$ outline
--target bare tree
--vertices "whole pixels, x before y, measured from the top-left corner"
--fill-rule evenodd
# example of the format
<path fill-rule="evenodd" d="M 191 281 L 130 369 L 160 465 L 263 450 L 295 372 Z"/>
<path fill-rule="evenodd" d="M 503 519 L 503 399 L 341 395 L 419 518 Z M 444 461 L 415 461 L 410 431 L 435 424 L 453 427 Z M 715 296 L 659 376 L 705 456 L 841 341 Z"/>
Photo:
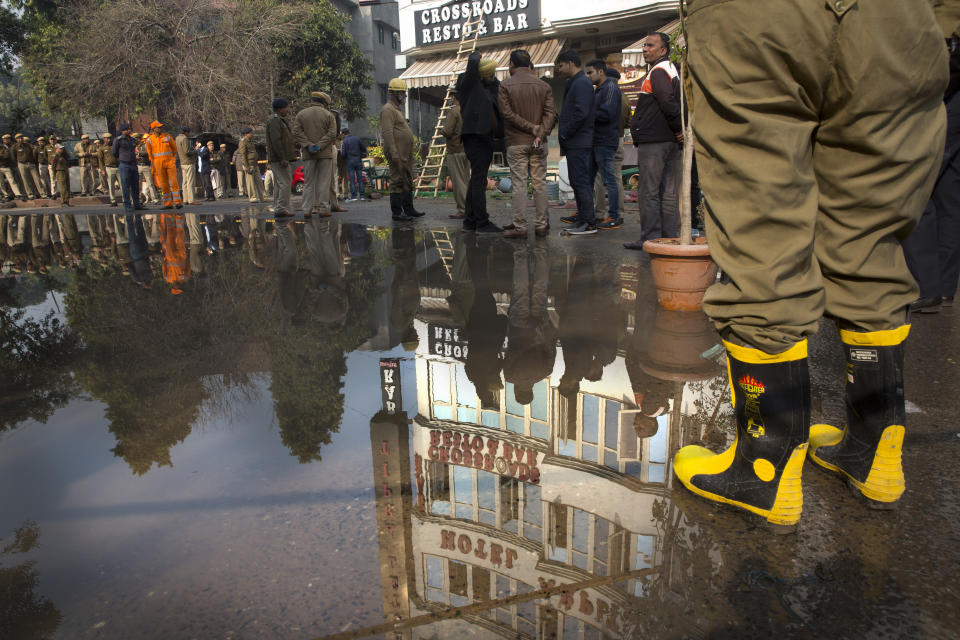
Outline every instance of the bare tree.
<path fill-rule="evenodd" d="M 268 114 L 279 64 L 283 45 L 304 38 L 304 18 L 317 3 L 304 0 L 70 0 L 58 10 L 59 33 L 48 32 L 33 40 L 25 59 L 30 76 L 48 102 L 70 111 L 115 116 L 156 111 L 173 122 L 205 128 L 229 128 L 262 121 Z"/>

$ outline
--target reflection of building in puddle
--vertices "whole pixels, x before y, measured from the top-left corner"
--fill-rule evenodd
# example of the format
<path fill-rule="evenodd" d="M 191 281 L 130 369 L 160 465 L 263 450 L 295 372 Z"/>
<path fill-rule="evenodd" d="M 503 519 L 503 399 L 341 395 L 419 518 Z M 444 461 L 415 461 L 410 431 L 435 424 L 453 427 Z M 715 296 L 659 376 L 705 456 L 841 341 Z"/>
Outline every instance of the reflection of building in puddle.
<path fill-rule="evenodd" d="M 699 415 L 716 407 L 717 384 L 669 379 L 662 412 L 650 418 L 656 424 L 651 433 L 639 433 L 634 417 L 644 410 L 638 405 L 625 354 L 619 353 L 597 381 L 583 380 L 574 393 L 559 393 L 564 366 L 561 348 L 552 372 L 533 385 L 533 397 L 527 405 L 516 402 L 513 384 L 505 381 L 495 393 L 482 398 L 466 372 L 471 345 L 455 327 L 417 321 L 420 342 L 416 362 L 419 415 L 412 421 L 414 496 L 410 503 L 409 536 L 384 537 L 401 520 L 388 497 L 377 502 L 387 620 L 410 620 L 411 637 L 470 635 L 554 638 L 629 634 L 632 619 L 627 613 L 654 601 L 687 572 L 696 531 L 671 502 L 669 462 L 683 440 L 699 437 Z M 372 435 L 375 474 L 390 471 L 387 438 Z M 414 621 L 423 620 L 438 625 L 420 634 Z M 709 562 L 717 562 L 715 549 L 706 549 Z M 447 619 L 452 608 L 460 610 L 456 620 Z M 396 442 L 406 443 L 404 424 Z M 398 564 L 403 552 L 409 564 Z M 399 586 L 406 574 L 410 584 Z"/>

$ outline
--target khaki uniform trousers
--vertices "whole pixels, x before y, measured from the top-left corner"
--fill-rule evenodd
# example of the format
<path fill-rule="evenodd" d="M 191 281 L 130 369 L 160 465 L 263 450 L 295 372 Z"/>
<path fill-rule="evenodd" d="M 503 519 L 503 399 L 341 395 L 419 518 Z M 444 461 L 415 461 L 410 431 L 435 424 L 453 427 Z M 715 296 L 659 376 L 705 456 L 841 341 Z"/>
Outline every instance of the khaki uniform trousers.
<path fill-rule="evenodd" d="M 334 145 L 333 149 L 334 151 L 334 156 L 331 163 L 331 170 L 330 193 L 329 199 L 332 207 L 338 203 L 338 191 L 339 173 L 338 168 L 339 152 Z"/>
<path fill-rule="evenodd" d="M 68 247 L 74 253 L 78 255 L 82 247 L 79 231 L 74 214 L 55 214 L 58 231 L 62 243 Z"/>
<path fill-rule="evenodd" d="M 322 213 L 329 213 L 330 207 L 330 181 L 333 175 L 331 167 L 335 162 L 333 158 L 324 158 L 320 159 L 303 159 L 303 165 L 305 176 L 302 206 L 304 213 L 310 213 L 315 207 Z"/>
<path fill-rule="evenodd" d="M 726 339 L 776 355 L 815 332 L 822 314 L 837 319 L 843 329 L 864 331 L 889 330 L 903 325 L 918 290 L 905 264 L 901 242 L 914 227 L 931 192 L 944 143 L 945 117 L 942 101 L 948 78 L 947 51 L 930 2 L 779 3 L 775 20 L 770 19 L 767 0 L 690 0 L 688 24 L 689 61 L 698 170 L 707 205 L 706 228 L 711 254 L 725 276 L 707 292 L 703 307 Z M 716 46 L 721 42 L 738 42 L 736 49 Z"/>
<path fill-rule="evenodd" d="M 446 160 L 447 171 L 452 183 L 453 191 L 458 214 L 465 215 L 465 208 L 467 188 L 470 175 L 470 167 L 464 152 L 460 152 L 447 155 Z"/>
<path fill-rule="evenodd" d="M 52 191 L 51 174 L 49 164 L 39 164 L 38 169 L 42 194 L 43 197 L 50 197 L 54 191 Z"/>
<path fill-rule="evenodd" d="M 43 193 L 39 173 L 36 164 L 18 164 L 19 171 L 26 193 L 35 197 L 42 197 Z"/>
<path fill-rule="evenodd" d="M 512 187 L 513 224 L 520 229 L 526 229 L 527 225 L 526 212 L 528 207 L 527 188 L 527 181 L 528 175 L 533 187 L 536 214 L 535 223 L 537 228 L 544 228 L 548 226 L 548 203 L 546 189 L 547 152 L 546 146 L 536 150 L 529 145 L 514 145 L 507 148 L 507 161 L 510 168 Z"/>
<path fill-rule="evenodd" d="M 250 202 L 266 202 L 264 191 L 263 182 L 258 170 L 260 169 L 256 168 L 249 172 L 244 172 L 244 177 L 246 184 L 246 192 Z"/>
<path fill-rule="evenodd" d="M 238 168 L 236 171 L 238 188 L 238 197 L 245 197 L 245 174 L 242 169 Z"/>
<path fill-rule="evenodd" d="M 48 172 L 48 176 L 50 188 L 51 197 L 54 195 L 59 193 L 58 185 L 56 175 L 56 171 L 51 163 L 46 164 L 48 165 L 44 165 Z"/>
<path fill-rule="evenodd" d="M 412 155 L 408 158 L 404 158 L 399 162 L 388 161 L 390 189 L 390 193 L 401 193 L 412 192 L 414 188 L 414 180 L 413 173 L 414 161 Z"/>
<path fill-rule="evenodd" d="M 197 183 L 197 167 L 191 164 L 181 165 L 182 177 L 182 200 L 183 204 L 191 204 L 195 202 L 195 191 Z"/>
<path fill-rule="evenodd" d="M 275 212 L 282 213 L 290 213 L 291 201 L 291 167 L 288 162 L 285 166 L 278 162 L 270 162 L 275 184 L 273 194 L 273 202 Z"/>
<path fill-rule="evenodd" d="M 18 183 L 14 175 L 14 170 L 9 167 L 2 167 L 0 170 L 0 175 L 2 175 L 5 180 L 3 191 L 4 195 L 8 197 L 13 196 L 19 198 L 22 196 Z"/>
<path fill-rule="evenodd" d="M 609 209 L 606 188 L 602 181 L 599 169 L 595 178 L 594 185 L 595 216 L 597 221 L 601 221 L 608 217 Z M 614 173 L 617 178 L 617 182 L 619 198 L 619 210 L 621 218 L 624 216 L 624 190 L 622 176 L 622 171 L 624 152 L 622 141 L 619 144 L 614 156 Z"/>
<path fill-rule="evenodd" d="M 159 203 L 159 198 L 154 181 L 150 165 L 138 165 L 138 172 L 141 179 L 141 188 L 142 198 L 140 202 Z"/>
<path fill-rule="evenodd" d="M 106 177 L 106 190 L 110 200 L 113 203 L 118 203 L 122 201 L 122 193 L 119 178 L 119 171 L 118 167 L 111 167 L 105 167 Z"/>
<path fill-rule="evenodd" d="M 69 203 L 70 194 L 69 175 L 68 171 L 56 171 L 55 174 L 57 188 L 60 198 L 61 203 L 65 204 Z"/>
<path fill-rule="evenodd" d="M 88 161 L 88 163 L 80 165 L 81 183 L 81 192 L 85 194 L 92 195 L 94 192 L 96 182 L 95 177 L 96 169 L 92 161 Z"/>

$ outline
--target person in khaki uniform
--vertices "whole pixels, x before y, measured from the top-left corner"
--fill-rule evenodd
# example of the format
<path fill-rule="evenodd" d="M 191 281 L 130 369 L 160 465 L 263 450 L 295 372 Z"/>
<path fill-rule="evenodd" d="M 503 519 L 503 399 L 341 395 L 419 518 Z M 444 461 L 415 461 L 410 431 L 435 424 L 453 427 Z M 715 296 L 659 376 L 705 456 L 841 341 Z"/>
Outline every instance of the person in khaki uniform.
<path fill-rule="evenodd" d="M 59 196 L 59 192 L 57 186 L 55 170 L 53 166 L 53 157 L 56 149 L 56 145 L 59 144 L 59 139 L 54 135 L 50 135 L 45 146 L 47 165 L 49 176 L 49 180 L 51 197 L 55 198 Z"/>
<path fill-rule="evenodd" d="M 105 184 L 111 207 L 117 207 L 120 199 L 121 190 L 119 180 L 119 163 L 112 150 L 112 141 L 113 137 L 111 133 L 106 133 L 102 136 L 106 142 L 100 146 L 97 152 L 99 164 L 105 176 Z"/>
<path fill-rule="evenodd" d="M 137 161 L 138 171 L 141 181 L 141 202 L 145 202 L 156 204 L 160 202 L 152 173 L 149 156 L 147 152 L 145 136 L 136 132 L 133 136 L 138 140 L 137 151 Z"/>
<path fill-rule="evenodd" d="M 107 193 L 105 182 L 105 173 L 104 168 L 101 164 L 99 157 L 99 152 L 103 144 L 102 139 L 98 138 L 93 141 L 92 150 L 94 161 L 94 169 L 93 173 L 94 177 L 94 191 L 103 194 Z"/>
<path fill-rule="evenodd" d="M 242 137 L 238 149 L 248 193 L 250 202 L 266 202 L 259 166 L 259 158 L 252 137 L 252 130 L 249 126 L 242 129 Z"/>
<path fill-rule="evenodd" d="M 327 109 L 331 98 L 323 92 L 312 92 L 311 97 L 311 104 L 296 115 L 293 127 L 294 140 L 301 148 L 305 180 L 302 205 L 305 217 L 317 212 L 323 217 L 331 216 L 329 200 L 330 182 L 333 176 L 331 165 L 334 161 L 333 154 L 333 143 L 338 134 L 335 116 Z"/>
<path fill-rule="evenodd" d="M 330 212 L 348 212 L 348 210 L 340 206 L 338 193 L 339 181 L 339 164 L 341 156 L 340 152 L 340 148 L 342 144 L 341 119 L 338 111 L 331 109 L 331 113 L 334 115 L 337 134 L 332 144 L 332 151 L 333 161 L 331 165 L 330 200 Z"/>
<path fill-rule="evenodd" d="M 46 140 L 45 136 L 39 136 L 37 139 L 36 153 L 42 196 L 42 197 L 47 198 L 51 197 L 52 192 L 50 178 L 49 163 Z"/>
<path fill-rule="evenodd" d="M 465 208 L 466 194 L 470 171 L 464 150 L 461 136 L 462 126 L 462 117 L 459 102 L 454 92 L 452 106 L 446 117 L 442 131 L 446 144 L 446 167 L 452 183 L 457 212 L 448 217 L 460 220 L 465 217 Z"/>
<path fill-rule="evenodd" d="M 737 422 L 736 440 L 727 452 L 717 455 L 699 446 L 684 447 L 675 456 L 674 471 L 683 485 L 701 497 L 754 512 L 785 532 L 795 530 L 802 512 L 801 472 L 805 457 L 839 475 L 873 508 L 891 508 L 905 491 L 901 454 L 904 435 L 903 344 L 910 330 L 908 307 L 918 294 L 905 262 L 901 243 L 916 223 L 934 184 L 945 139 L 945 115 L 942 99 L 948 81 L 947 48 L 930 2 L 903 3 L 847 0 L 825 3 L 780 3 L 773 17 L 765 0 L 689 0 L 687 30 L 694 128 L 700 182 L 706 197 L 706 228 L 710 252 L 724 276 L 708 290 L 703 306 L 724 339 Z M 836 321 L 846 355 L 847 429 L 810 424 L 810 390 L 806 343 L 825 314 Z"/>
<path fill-rule="evenodd" d="M 69 201 L 70 196 L 69 173 L 69 158 L 66 150 L 62 145 L 58 144 L 54 147 L 54 152 L 51 158 L 51 165 L 54 171 L 58 191 L 62 206 L 73 206 Z"/>
<path fill-rule="evenodd" d="M 26 192 L 31 195 L 27 196 L 32 200 L 42 197 L 42 187 L 37 166 L 36 149 L 23 134 L 15 134 L 14 154 L 16 158 L 20 175 Z"/>
<path fill-rule="evenodd" d="M 266 126 L 267 148 L 268 161 L 275 177 L 274 198 L 274 215 L 278 217 L 291 215 L 290 207 L 292 178 L 290 163 L 296 161 L 297 155 L 293 132 L 287 117 L 289 106 L 288 101 L 282 98 L 274 99 L 272 106 L 274 113 L 268 121 Z"/>
<path fill-rule="evenodd" d="M 388 162 L 390 187 L 390 202 L 392 219 L 396 221 L 408 221 L 423 214 L 415 210 L 413 204 L 413 173 L 415 164 L 414 153 L 414 135 L 407 122 L 402 108 L 406 95 L 406 82 L 399 78 L 393 78 L 388 85 L 388 101 L 382 108 L 380 114 L 383 137 L 383 150 Z"/>
<path fill-rule="evenodd" d="M 533 186 L 536 215 L 535 226 L 537 236 L 545 236 L 549 228 L 546 186 L 547 154 L 546 139 L 555 122 L 556 114 L 552 90 L 548 84 L 536 76 L 528 51 L 518 49 L 510 53 L 509 66 L 510 76 L 501 83 L 498 92 L 498 105 L 504 120 L 504 130 L 507 159 L 511 172 L 512 190 L 513 226 L 505 229 L 504 236 L 510 238 L 525 238 L 527 234 L 527 180 L 528 174 Z"/>
<path fill-rule="evenodd" d="M 182 204 L 196 204 L 195 191 L 198 182 L 197 165 L 197 153 L 188 135 L 191 131 L 189 127 L 181 127 L 181 133 L 175 139 L 182 178 L 181 186 L 182 190 Z"/>
<path fill-rule="evenodd" d="M 80 141 L 74 146 L 74 153 L 77 158 L 80 169 L 81 179 L 81 196 L 93 195 L 95 181 L 94 177 L 95 169 L 97 162 L 94 153 L 93 144 L 90 140 L 88 134 L 82 134 Z"/>
<path fill-rule="evenodd" d="M 16 168 L 16 158 L 12 146 L 12 137 L 8 134 L 3 134 L 0 144 L 0 174 L 6 180 L 3 183 L 3 193 L 8 201 L 18 198 L 23 198 L 19 185 L 14 175 Z"/>

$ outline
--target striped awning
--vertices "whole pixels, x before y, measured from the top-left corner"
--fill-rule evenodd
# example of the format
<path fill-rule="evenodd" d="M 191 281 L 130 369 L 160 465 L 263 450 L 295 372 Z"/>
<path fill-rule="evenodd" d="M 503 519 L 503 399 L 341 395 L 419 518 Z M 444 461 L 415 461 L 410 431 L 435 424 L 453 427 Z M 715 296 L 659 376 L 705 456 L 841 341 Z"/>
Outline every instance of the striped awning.
<path fill-rule="evenodd" d="M 530 44 L 525 43 L 493 48 L 478 48 L 483 57 L 492 59 L 497 63 L 496 75 L 501 81 L 509 76 L 509 54 L 517 48 L 522 48 L 529 52 L 536 71 L 540 76 L 552 75 L 556 58 L 562 50 L 565 41 L 561 39 L 549 39 Z M 408 88 L 436 87 L 445 87 L 453 83 L 466 66 L 466 57 L 461 61 L 459 67 L 456 64 L 456 53 L 450 53 L 445 55 L 419 59 L 409 66 L 399 77 L 407 82 Z"/>
<path fill-rule="evenodd" d="M 638 67 L 643 66 L 642 48 L 647 36 L 633 43 L 622 50 L 623 57 L 621 63 L 623 67 Z M 656 30 L 667 34 L 673 39 L 680 28 L 680 20 L 676 19 Z"/>

